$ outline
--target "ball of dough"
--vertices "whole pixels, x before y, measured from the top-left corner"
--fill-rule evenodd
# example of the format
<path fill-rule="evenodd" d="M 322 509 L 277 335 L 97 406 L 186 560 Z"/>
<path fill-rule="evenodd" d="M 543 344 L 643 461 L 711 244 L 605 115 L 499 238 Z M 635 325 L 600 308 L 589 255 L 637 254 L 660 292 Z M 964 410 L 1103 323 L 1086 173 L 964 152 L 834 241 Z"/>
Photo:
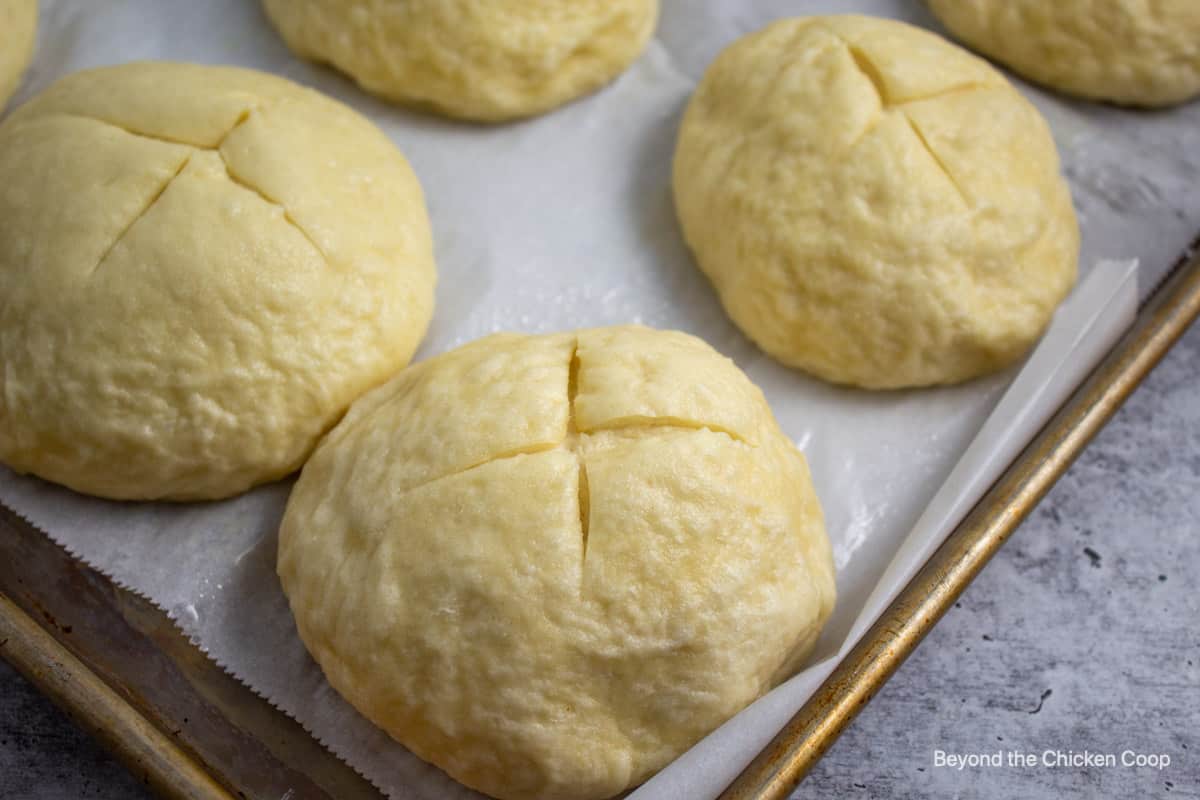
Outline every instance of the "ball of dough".
<path fill-rule="evenodd" d="M 643 50 L 655 28 L 659 0 L 383 0 L 263 0 L 266 12 L 290 48 L 302 57 L 330 64 L 350 76 L 368 91 L 398 103 L 431 107 L 448 115 L 476 121 L 500 121 L 542 113 L 599 88 L 624 71 Z"/>
<path fill-rule="evenodd" d="M 1051 134 L 1037 111 L 986 63 L 930 33 L 901 23 L 853 15 L 783 20 L 734 43 L 709 68 L 686 109 L 673 166 L 675 201 L 684 236 L 735 323 L 779 361 L 832 381 L 872 388 L 896 388 L 956 382 L 1002 368 L 1027 351 L 1075 280 L 1079 243 L 1078 227 Z"/>
<path fill-rule="evenodd" d="M 545 336 L 493 335 L 411 368 L 357 402 L 305 465 L 281 526 L 278 569 L 302 638 L 335 688 L 368 717 L 418 755 L 472 787 L 499 798 L 607 798 L 645 779 L 796 668 L 831 612 L 835 590 L 830 547 L 804 458 L 779 429 L 761 393 L 735 365 L 692 336 L 637 327 L 619 327 Z"/>
<path fill-rule="evenodd" d="M 0 129 L 0 461 L 84 492 L 118 499 L 198 499 L 224 497 L 296 470 L 354 398 L 390 377 L 409 361 L 430 319 L 435 276 L 429 227 L 420 187 L 403 157 L 380 131 L 346 106 L 277 77 L 241 69 L 167 63 L 137 63 L 72 74 L 17 110 Z"/>
<path fill-rule="evenodd" d="M 927 0 L 931 9 L 952 33 L 973 48 L 1009 66 L 1022 75 L 1043 85 L 1087 98 L 1137 106 L 1164 106 L 1182 102 L 1200 94 L 1200 0 L 1052 0 Z"/>
<path fill-rule="evenodd" d="M 31 59 L 36 38 L 38 0 L 0 0 L 0 111 L 16 90 L 23 74 Z"/>

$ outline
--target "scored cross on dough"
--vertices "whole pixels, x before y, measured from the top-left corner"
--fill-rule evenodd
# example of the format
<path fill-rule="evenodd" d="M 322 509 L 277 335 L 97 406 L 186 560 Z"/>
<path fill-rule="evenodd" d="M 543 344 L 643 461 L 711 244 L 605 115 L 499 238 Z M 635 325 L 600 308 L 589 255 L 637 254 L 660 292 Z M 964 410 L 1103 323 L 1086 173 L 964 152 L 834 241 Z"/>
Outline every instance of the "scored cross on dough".
<path fill-rule="evenodd" d="M 903 88 L 891 85 L 885 72 L 876 65 L 862 46 L 851 42 L 835 31 L 825 26 L 821 26 L 844 45 L 858 70 L 875 90 L 879 104 L 879 111 L 851 141 L 848 146 L 852 147 L 877 128 L 880 122 L 890 115 L 899 115 L 911 130 L 920 146 L 927 152 L 936 167 L 947 179 L 966 207 L 971 208 L 972 202 L 966 190 L 933 146 L 918 120 L 906 111 L 905 107 L 917 103 L 940 99 L 948 95 L 994 88 L 1002 85 L 1002 81 L 985 73 L 978 75 L 967 74 L 961 82 L 954 81 L 947 85 L 917 93 L 905 93 Z"/>
<path fill-rule="evenodd" d="M 186 172 L 197 174 L 213 171 L 214 167 L 219 167 L 231 183 L 256 195 L 265 203 L 278 209 L 283 219 L 308 241 L 322 258 L 328 259 L 321 247 L 314 239 L 294 218 L 285 206 L 250 181 L 240 176 L 223 150 L 228 140 L 249 121 L 258 108 L 248 108 L 239 116 L 234 124 L 211 146 L 204 146 L 165 136 L 140 132 L 109 120 L 78 114 L 68 114 L 64 115 L 111 127 L 138 138 L 161 143 L 184 149 L 184 154 L 177 167 L 146 199 L 140 210 L 121 230 L 97 261 L 91 272 L 98 269 L 136 224 L 145 218 L 178 178 Z M 219 162 L 198 163 L 192 168 L 193 158 L 199 154 L 211 154 Z"/>
<path fill-rule="evenodd" d="M 132 64 L 72 76 L 12 115 L 11 122 L 44 125 L 47 137 L 55 133 L 54 125 L 89 120 L 139 138 L 146 145 L 187 148 L 167 153 L 170 169 L 141 196 L 141 213 L 122 221 L 128 229 L 175 187 L 170 178 L 178 170 L 180 179 L 195 177 L 196 162 L 180 167 L 186 157 L 211 152 L 221 160 L 208 165 L 210 175 L 251 192 L 280 213 L 280 220 L 302 236 L 329 266 L 392 270 L 395 262 L 383 255 L 416 237 L 413 222 L 404 215 L 364 217 L 361 210 L 366 194 L 373 204 L 404 201 L 402 189 L 415 182 L 411 174 L 398 174 L 392 164 L 379 161 L 380 149 L 395 150 L 383 134 L 336 102 L 273 76 L 228 68 L 219 69 L 179 65 Z M 361 147 L 330 147 L 330 139 L 353 143 L 366 136 L 376 139 Z M 153 165 L 147 157 L 140 164 L 130 154 L 125 162 L 144 170 Z M 320 125 L 313 125 L 314 112 L 320 113 Z M 109 75 L 121 71 L 120 84 Z M 103 244 L 115 244 L 119 234 Z"/>
<path fill-rule="evenodd" d="M 709 67 L 689 103 L 680 130 L 673 170 L 675 204 L 685 238 L 732 319 L 767 352 L 786 364 L 835 382 L 881 389 L 959 382 L 1001 368 L 1027 351 L 1074 280 L 1079 232 L 1051 134 L 1035 108 L 985 62 L 925 31 L 901 23 L 858 15 L 780 20 L 726 48 Z"/>
<path fill-rule="evenodd" d="M 332 442 L 358 437 L 360 462 L 373 463 L 378 453 L 371 452 L 373 432 L 363 430 L 376 409 L 386 404 L 399 406 L 401 418 L 423 431 L 395 431 L 377 441 L 390 452 L 386 484 L 396 498 L 494 463 L 554 451 L 569 454 L 577 466 L 577 512 L 586 557 L 590 503 L 587 467 L 588 456 L 655 433 L 714 433 L 739 446 L 755 447 L 760 435 L 753 413 L 766 406 L 729 362 L 729 374 L 718 374 L 710 391 L 691 367 L 699 354 L 705 357 L 708 382 L 713 382 L 711 354 L 700 354 L 681 336 L 670 363 L 646 356 L 627 328 L 542 338 L 513 337 L 512 353 L 504 358 L 477 344 L 459 349 L 450 361 L 445 357 L 415 366 L 391 386 L 353 407 L 345 423 L 329 435 Z M 454 385 L 478 390 L 474 397 L 455 396 L 452 402 L 469 405 L 471 411 L 453 415 L 454 424 L 444 427 L 445 416 L 426 419 L 452 399 L 446 390 Z M 478 436 L 460 437 L 457 422 L 474 419 L 480 428 Z M 518 364 L 518 381 L 496 381 L 495 375 Z M 614 394 L 614 387 L 634 387 L 631 395 Z M 368 475 L 346 477 L 346 481 L 367 480 Z"/>
<path fill-rule="evenodd" d="M 645 778 L 793 670 L 811 647 L 834 602 L 833 562 L 804 458 L 776 424 L 762 394 L 732 362 L 687 334 L 629 326 L 547 336 L 493 335 L 417 365 L 360 399 L 308 461 L 291 495 L 280 529 L 278 571 L 303 640 L 333 685 L 348 701 L 417 754 L 471 786 L 499 798 L 609 798 Z"/>
<path fill-rule="evenodd" d="M 146 61 L 71 73 L 13 112 L 0 127 L 0 298 L 0 352 L 7 371 L 0 375 L 0 456 L 8 465 L 92 494 L 121 499 L 201 499 L 223 497 L 294 471 L 355 398 L 407 364 L 431 316 L 435 278 L 431 237 L 421 189 L 407 162 L 384 133 L 346 105 L 274 76 L 236 68 Z"/>

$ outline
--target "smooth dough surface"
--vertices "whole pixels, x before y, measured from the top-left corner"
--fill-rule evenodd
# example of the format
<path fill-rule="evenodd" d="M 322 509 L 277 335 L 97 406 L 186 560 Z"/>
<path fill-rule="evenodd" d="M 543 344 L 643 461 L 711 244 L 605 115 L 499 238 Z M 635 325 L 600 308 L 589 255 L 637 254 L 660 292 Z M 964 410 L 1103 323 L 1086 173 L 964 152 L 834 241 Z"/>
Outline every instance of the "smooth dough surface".
<path fill-rule="evenodd" d="M 38 0 L 0 0 L 0 112 L 18 87 L 21 78 L 31 59 L 36 39 Z"/>
<path fill-rule="evenodd" d="M 226 496 L 294 471 L 355 397 L 389 378 L 409 361 L 430 319 L 435 276 L 429 227 L 420 187 L 403 157 L 378 129 L 344 105 L 276 77 L 248 70 L 169 63 L 135 63 L 69 75 L 11 114 L 0 131 L 0 461 L 83 492 L 119 499 L 194 499 Z"/>
<path fill-rule="evenodd" d="M 782 20 L 731 45 L 709 66 L 684 115 L 674 162 L 674 198 L 685 238 L 735 323 L 779 361 L 832 381 L 872 388 L 894 388 L 956 382 L 1002 368 L 1022 355 L 1038 337 L 1075 280 L 1079 243 L 1078 227 L 1053 140 L 1040 113 L 985 62 L 929 33 L 901 23 L 855 15 Z"/>
<path fill-rule="evenodd" d="M 1200 94 L 1200 2 L 1194 0 L 954 0 L 926 0 L 932 11 L 954 35 L 979 52 L 998 60 L 1029 79 L 1055 89 L 1087 98 L 1137 106 L 1164 106 L 1182 102 Z"/>
<path fill-rule="evenodd" d="M 496 334 L 410 368 L 360 400 L 315 451 L 293 492 L 281 527 L 278 569 L 302 637 L 334 687 L 358 709 L 412 751 L 467 785 L 499 798 L 606 798 L 640 782 L 794 670 L 809 650 L 834 603 L 834 571 L 822 516 L 803 457 L 779 429 L 761 393 L 735 365 L 692 336 L 631 326 L 540 336 Z"/>
<path fill-rule="evenodd" d="M 592 91 L 614 79 L 637 58 L 654 32 L 659 0 L 263 0 L 268 15 L 291 49 L 302 57 L 330 64 L 349 75 L 367 90 L 395 102 L 432 107 L 448 115 L 480 121 L 499 121 L 542 113 Z"/>

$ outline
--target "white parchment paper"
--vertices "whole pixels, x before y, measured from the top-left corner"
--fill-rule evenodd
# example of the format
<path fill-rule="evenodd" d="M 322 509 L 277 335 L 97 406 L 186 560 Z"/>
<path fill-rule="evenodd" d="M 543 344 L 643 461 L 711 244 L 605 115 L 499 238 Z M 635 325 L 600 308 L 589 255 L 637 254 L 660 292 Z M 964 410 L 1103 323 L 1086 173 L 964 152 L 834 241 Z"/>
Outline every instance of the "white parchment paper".
<path fill-rule="evenodd" d="M 539 119 L 492 128 L 456 123 L 381 105 L 335 73 L 293 59 L 265 22 L 256 0 L 59 0 L 43 3 L 39 50 L 17 103 L 75 69 L 139 59 L 169 59 L 244 65 L 281 74 L 340 98 L 371 117 L 403 149 L 421 179 L 432 216 L 440 277 L 435 318 L 419 357 L 429 356 L 496 330 L 547 331 L 634 321 L 696 333 L 735 360 L 763 389 L 784 428 L 806 452 L 825 511 L 839 572 L 839 604 L 809 668 L 741 714 L 639 790 L 637 797 L 713 797 L 785 722 L 1132 318 L 1136 300 L 1133 258 L 1140 258 L 1142 293 L 1154 287 L 1200 227 L 1200 103 L 1168 112 L 1136 113 L 1064 101 L 1025 87 L 1054 128 L 1083 225 L 1082 282 L 1025 368 L 961 386 L 912 392 L 868 393 L 832 387 L 775 365 L 736 332 L 687 254 L 674 219 L 668 181 L 678 119 L 691 89 L 711 58 L 730 41 L 781 16 L 854 10 L 934 25 L 918 1 L 665 0 L 658 36 L 638 63 L 608 89 Z M 274 572 L 275 534 L 290 483 L 272 484 L 226 502 L 190 505 L 126 504 L 92 499 L 0 468 L 0 499 L 76 555 L 160 605 L 217 662 L 296 719 L 391 796 L 410 798 L 474 797 L 366 722 L 331 690 L 299 642 Z"/>

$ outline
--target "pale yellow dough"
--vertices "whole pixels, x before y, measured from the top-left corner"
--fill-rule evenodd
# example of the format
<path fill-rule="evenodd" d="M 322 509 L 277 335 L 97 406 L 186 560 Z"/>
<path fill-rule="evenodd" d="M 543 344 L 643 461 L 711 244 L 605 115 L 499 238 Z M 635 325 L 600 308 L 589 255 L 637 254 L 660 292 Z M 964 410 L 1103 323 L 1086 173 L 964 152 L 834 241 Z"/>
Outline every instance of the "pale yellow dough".
<path fill-rule="evenodd" d="M 263 0 L 267 14 L 290 48 L 303 58 L 328 63 L 351 76 L 367 90 L 394 102 L 431 107 L 451 116 L 480 121 L 500 121 L 542 113 L 603 86 L 625 70 L 641 53 L 654 31 L 659 0 Z"/>
<path fill-rule="evenodd" d="M 278 569 L 303 639 L 334 687 L 360 711 L 418 755 L 472 787 L 499 798 L 607 798 L 645 779 L 796 668 L 831 612 L 835 591 L 830 547 L 805 460 L 778 427 L 761 393 L 735 365 L 692 336 L 632 326 L 542 336 L 494 335 L 410 368 L 357 402 L 305 466 L 282 523 Z"/>
<path fill-rule="evenodd" d="M 419 185 L 403 157 L 376 127 L 340 103 L 279 78 L 241 69 L 168 63 L 137 63 L 72 74 L 14 112 L 0 129 L 0 462 L 88 493 L 122 499 L 223 497 L 294 471 L 355 398 L 408 363 L 430 319 L 435 276 L 429 227 Z"/>
<path fill-rule="evenodd" d="M 1004 367 L 1022 355 L 1038 337 L 1075 280 L 1079 243 L 1078 227 L 1052 138 L 1039 113 L 988 64 L 930 33 L 901 23 L 855 15 L 783 20 L 734 43 L 709 66 L 684 115 L 674 163 L 674 197 L 685 238 L 734 321 L 766 351 L 780 361 L 831 381 L 873 388 L 892 388 L 956 382 Z"/>
<path fill-rule="evenodd" d="M 927 0 L 932 11 L 954 35 L 975 49 L 1007 65 L 1025 77 L 1055 89 L 1087 98 L 1137 106 L 1164 106 L 1183 102 L 1200 94 L 1200 0 Z"/>
<path fill-rule="evenodd" d="M 36 39 L 38 0 L 0 0 L 0 112 L 18 87 L 21 78 L 31 59 Z"/>

